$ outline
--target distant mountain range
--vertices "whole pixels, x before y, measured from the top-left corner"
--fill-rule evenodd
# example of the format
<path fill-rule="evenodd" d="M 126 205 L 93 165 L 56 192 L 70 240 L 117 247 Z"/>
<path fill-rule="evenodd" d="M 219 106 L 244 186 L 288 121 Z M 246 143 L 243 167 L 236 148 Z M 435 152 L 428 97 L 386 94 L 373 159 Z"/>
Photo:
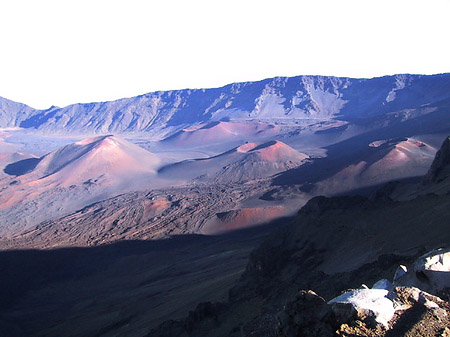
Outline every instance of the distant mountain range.
<path fill-rule="evenodd" d="M 236 83 L 213 89 L 192 89 L 154 92 L 130 98 L 125 98 L 114 101 L 71 105 L 61 108 L 53 106 L 46 110 L 38 110 L 0 97 L 0 127 L 17 127 L 61 134 L 94 134 L 142 132 L 178 131 L 187 126 L 192 124 L 223 120 L 276 120 L 283 121 L 295 119 L 327 119 L 334 118 L 345 120 L 372 117 L 391 112 L 439 104 L 450 101 L 450 73 L 437 75 L 398 75 L 367 79 L 359 79 L 317 76 L 279 77 L 253 82 Z"/>

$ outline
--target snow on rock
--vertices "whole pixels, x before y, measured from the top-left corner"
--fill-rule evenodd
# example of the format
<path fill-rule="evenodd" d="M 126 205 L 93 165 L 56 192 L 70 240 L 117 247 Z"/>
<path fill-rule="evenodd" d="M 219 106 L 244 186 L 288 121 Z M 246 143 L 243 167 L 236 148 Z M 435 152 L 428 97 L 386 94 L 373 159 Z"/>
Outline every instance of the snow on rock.
<path fill-rule="evenodd" d="M 406 266 L 400 265 L 395 273 L 393 285 L 388 279 L 382 279 L 376 282 L 370 290 L 364 285 L 359 289 L 349 291 L 333 299 L 328 302 L 335 314 L 338 320 L 344 323 L 350 322 L 356 319 L 363 321 L 368 317 L 373 317 L 376 322 L 383 325 L 386 329 L 390 329 L 389 322 L 397 312 L 400 316 L 404 312 L 418 306 L 425 310 L 431 310 L 436 317 L 447 317 L 447 313 L 442 307 L 443 299 L 429 293 L 430 289 L 435 292 L 450 287 L 450 248 L 445 249 L 441 248 L 430 252 L 420 257 L 415 261 L 413 272 L 407 270 Z"/>
<path fill-rule="evenodd" d="M 396 97 L 396 92 L 403 89 L 408 85 L 409 85 L 408 81 L 408 77 L 404 75 L 396 75 L 395 78 L 395 86 L 388 94 L 386 98 L 386 102 L 388 103 L 394 101 Z"/>
<path fill-rule="evenodd" d="M 418 258 L 414 265 L 414 270 L 416 275 L 419 280 L 429 285 L 432 292 L 437 292 L 446 288 L 450 288 L 450 248 L 445 249 L 440 249 L 434 250 Z"/>
<path fill-rule="evenodd" d="M 393 301 L 386 297 L 390 291 L 383 289 L 358 289 L 343 294 L 335 298 L 328 302 L 330 305 L 337 304 L 351 304 L 354 309 L 358 312 L 363 312 L 365 315 L 374 317 L 375 321 L 383 325 L 387 328 L 388 326 L 388 322 L 391 320 L 395 313 Z"/>

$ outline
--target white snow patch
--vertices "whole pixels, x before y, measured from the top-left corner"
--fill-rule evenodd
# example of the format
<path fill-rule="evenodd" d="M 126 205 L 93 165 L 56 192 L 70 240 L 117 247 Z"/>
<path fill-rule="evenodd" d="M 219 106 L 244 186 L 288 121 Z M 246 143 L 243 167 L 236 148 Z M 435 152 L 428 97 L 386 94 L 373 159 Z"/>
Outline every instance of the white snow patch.
<path fill-rule="evenodd" d="M 384 325 L 387 329 L 388 323 L 393 317 L 395 312 L 393 302 L 386 297 L 388 294 L 388 290 L 382 289 L 358 289 L 343 294 L 335 298 L 328 302 L 329 304 L 336 303 L 350 303 L 358 311 L 362 311 L 368 314 L 372 314 L 377 322 Z"/>
<path fill-rule="evenodd" d="M 450 272 L 450 249 L 445 250 L 441 248 L 440 250 L 436 250 L 429 253 L 423 256 L 418 260 L 417 264 L 417 268 L 421 267 L 426 270 L 444 272 Z"/>
<path fill-rule="evenodd" d="M 424 274 L 427 278 L 434 291 L 438 291 L 450 286 L 450 249 L 438 249 L 430 252 L 422 256 L 416 260 L 414 267 L 414 272 Z"/>
<path fill-rule="evenodd" d="M 396 81 L 395 86 L 388 94 L 385 100 L 386 100 L 387 103 L 394 101 L 396 98 L 396 92 L 405 88 L 406 86 L 406 80 L 407 80 L 406 76 L 402 75 L 397 75 L 396 77 Z"/>

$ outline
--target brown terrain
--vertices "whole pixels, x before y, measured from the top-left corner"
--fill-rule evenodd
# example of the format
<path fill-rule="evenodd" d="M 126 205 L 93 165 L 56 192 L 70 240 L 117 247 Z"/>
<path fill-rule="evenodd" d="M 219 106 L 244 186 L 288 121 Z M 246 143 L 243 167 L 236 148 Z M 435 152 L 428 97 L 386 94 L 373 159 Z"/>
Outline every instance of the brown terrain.
<path fill-rule="evenodd" d="M 234 209 L 241 201 L 263 193 L 269 189 L 269 182 L 260 181 L 246 184 L 232 185 L 212 185 L 185 187 L 124 194 L 86 207 L 63 218 L 53 221 L 47 221 L 21 233 L 1 239 L 0 248 L 4 249 L 33 248 L 47 248 L 75 246 L 92 246 L 114 242 L 120 240 L 137 240 L 166 238 L 172 235 L 198 233 L 208 221 L 224 210 Z M 243 217 L 236 228 L 248 227 L 253 224 L 268 222 L 261 218 Z M 210 230 L 211 233 L 224 231 L 229 224 L 226 222 L 222 225 Z M 275 215 L 284 216 L 283 208 Z M 272 221 L 274 215 L 266 219 Z"/>

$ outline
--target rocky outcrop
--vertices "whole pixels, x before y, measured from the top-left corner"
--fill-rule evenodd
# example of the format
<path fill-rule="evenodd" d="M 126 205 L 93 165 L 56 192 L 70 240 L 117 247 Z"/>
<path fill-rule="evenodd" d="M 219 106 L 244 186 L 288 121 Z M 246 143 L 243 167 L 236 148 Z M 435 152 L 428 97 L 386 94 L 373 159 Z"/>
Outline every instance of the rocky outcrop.
<path fill-rule="evenodd" d="M 432 164 L 429 170 L 424 179 L 424 183 L 438 183 L 442 181 L 450 176 L 450 137 L 447 137 L 440 149 L 437 153 L 435 159 Z"/>
<path fill-rule="evenodd" d="M 347 291 L 327 302 L 312 290 L 302 290 L 282 305 L 262 305 L 262 309 L 254 316 L 243 320 L 241 324 L 236 324 L 236 318 L 233 312 L 243 311 L 248 316 L 252 301 L 248 300 L 225 304 L 202 303 L 185 320 L 165 322 L 148 336 L 187 336 L 272 337 L 298 337 L 302 336 L 321 337 L 343 336 L 350 337 L 437 336 L 445 336 L 450 322 L 450 302 L 420 289 L 413 285 L 402 285 L 402 281 L 413 279 L 416 272 L 412 269 L 399 277 L 400 271 L 396 271 L 392 282 L 386 279 L 379 280 L 370 288 L 364 285 L 359 288 Z M 429 252 L 411 263 L 412 266 L 422 265 L 423 260 L 429 261 L 430 256 L 436 256 L 436 252 Z M 401 271 L 407 267 L 401 266 Z"/>
<path fill-rule="evenodd" d="M 341 325 L 336 331 L 336 336 L 349 337 L 383 337 L 406 336 L 410 337 L 421 336 L 446 336 L 447 331 L 450 321 L 450 307 L 449 303 L 439 298 L 426 293 L 416 288 L 406 287 L 397 287 L 388 293 L 392 298 L 396 309 L 392 318 L 387 326 L 378 325 L 374 325 L 372 320 L 367 316 L 359 314 Z"/>
<path fill-rule="evenodd" d="M 433 250 L 426 254 L 419 257 L 414 264 L 410 266 L 410 270 L 405 266 L 399 266 L 395 274 L 393 282 L 394 286 L 409 286 L 419 288 L 436 295 L 447 294 L 450 289 L 450 249 L 441 249 Z"/>
<path fill-rule="evenodd" d="M 337 325 L 336 317 L 333 311 L 323 298 L 319 296 L 311 290 L 307 291 L 301 290 L 293 301 L 286 304 L 283 312 L 279 315 L 280 325 L 278 336 L 294 337 L 299 336 L 321 336 L 325 337 L 329 336 L 333 336 Z"/>
<path fill-rule="evenodd" d="M 426 284 L 425 290 L 426 289 L 431 292 L 436 293 L 443 291 L 450 288 L 450 249 L 437 249 L 419 258 L 414 265 L 414 272 L 417 279 Z"/>
<path fill-rule="evenodd" d="M 204 335 L 205 332 L 215 328 L 219 325 L 218 316 L 226 309 L 226 305 L 222 303 L 217 303 L 205 302 L 198 305 L 195 310 L 190 312 L 187 318 L 183 321 L 178 321 L 172 320 L 164 322 L 158 327 L 158 332 L 154 331 L 147 335 L 149 337 L 158 336 L 162 337 L 177 336 L 197 336 Z"/>
<path fill-rule="evenodd" d="M 32 117 L 36 113 L 40 112 L 40 110 L 36 110 L 24 104 L 15 102 L 4 98 L 0 97 L 0 125 L 2 128 L 7 127 L 16 127 L 20 125 L 23 121 L 28 119 Z"/>
<path fill-rule="evenodd" d="M 372 200 L 362 197 L 336 197 L 332 198 L 318 197 L 311 199 L 298 214 L 294 221 L 272 235 L 257 249 L 251 254 L 248 266 L 240 282 L 231 292 L 231 298 L 237 300 L 251 294 L 270 294 L 274 297 L 281 296 L 277 292 L 289 292 L 293 289 L 311 288 L 327 298 L 343 289 L 358 286 L 357 279 L 347 279 L 351 284 L 344 285 L 347 280 L 338 285 L 335 281 L 330 287 L 330 282 L 334 275 L 340 275 L 372 265 L 367 271 L 384 278 L 394 273 L 398 263 L 405 262 L 409 256 L 417 256 L 423 253 L 427 245 L 434 247 L 444 245 L 450 241 L 448 226 L 443 219 L 450 215 L 450 211 L 446 206 L 450 201 L 449 196 L 425 196 L 413 200 L 402 202 L 397 202 L 386 200 Z M 397 257 L 386 258 L 395 251 Z"/>
<path fill-rule="evenodd" d="M 355 317 L 362 318 L 370 317 L 373 320 L 372 325 L 381 324 L 385 327 L 388 327 L 388 323 L 392 318 L 395 312 L 393 302 L 388 297 L 389 291 L 385 289 L 370 289 L 362 288 L 345 293 L 333 299 L 328 303 L 332 306 L 333 310 L 340 321 L 347 322 Z"/>
<path fill-rule="evenodd" d="M 384 313 L 370 310 L 361 310 L 358 306 L 356 302 L 341 303 L 342 307 L 340 308 L 332 304 L 333 313 L 341 315 L 340 326 L 336 331 L 336 336 L 356 337 L 413 336 L 445 336 L 446 330 L 450 322 L 450 303 L 414 287 L 396 287 L 391 290 L 383 297 L 384 301 L 389 304 L 388 309 L 384 312 L 385 318 L 389 317 L 389 321 L 380 323 L 377 319 Z M 376 289 L 363 289 L 360 291 L 370 292 Z M 342 310 L 343 306 L 347 310 Z M 375 301 L 372 306 L 377 304 Z"/>
<path fill-rule="evenodd" d="M 433 331 L 439 330 L 444 331 L 450 320 L 450 303 L 435 295 L 450 286 L 450 279 L 439 279 L 440 288 L 430 280 L 425 280 L 427 277 L 425 273 L 437 268 L 441 273 L 448 268 L 445 258 L 446 249 L 432 251 L 419 257 L 413 264 L 414 268 L 408 273 L 406 266 L 400 266 L 394 276 L 393 283 L 387 280 L 380 280 L 370 289 L 364 285 L 359 289 L 349 291 L 329 301 L 337 320 L 341 325 L 337 332 L 341 336 L 396 336 L 401 334 L 419 329 L 426 335 L 432 335 Z M 433 292 L 433 295 L 417 287 L 422 285 Z M 430 328 L 425 327 L 431 322 Z"/>

